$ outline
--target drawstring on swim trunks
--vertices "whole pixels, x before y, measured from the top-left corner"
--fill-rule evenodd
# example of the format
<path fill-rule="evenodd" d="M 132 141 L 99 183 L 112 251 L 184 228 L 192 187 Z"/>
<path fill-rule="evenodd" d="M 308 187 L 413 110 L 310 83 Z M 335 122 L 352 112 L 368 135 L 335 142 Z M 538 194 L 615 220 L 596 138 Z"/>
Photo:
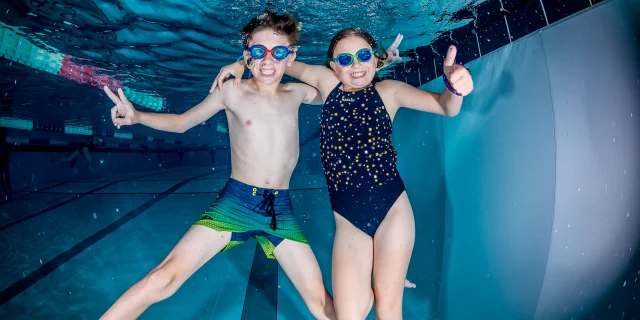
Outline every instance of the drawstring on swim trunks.
<path fill-rule="evenodd" d="M 257 205 L 261 207 L 257 211 L 263 210 L 264 208 L 266 213 L 271 216 L 271 223 L 270 227 L 274 230 L 278 229 L 277 228 L 276 217 L 275 213 L 274 202 L 276 197 L 274 193 L 270 191 L 266 190 L 264 190 L 263 198 L 265 198 Z"/>

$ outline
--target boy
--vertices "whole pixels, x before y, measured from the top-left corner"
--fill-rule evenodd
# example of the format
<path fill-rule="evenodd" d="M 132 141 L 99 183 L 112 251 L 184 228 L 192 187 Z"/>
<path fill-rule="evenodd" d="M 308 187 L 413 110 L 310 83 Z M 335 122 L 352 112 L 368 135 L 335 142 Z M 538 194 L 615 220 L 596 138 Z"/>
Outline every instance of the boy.
<path fill-rule="evenodd" d="M 239 245 L 250 237 L 256 238 L 269 258 L 275 258 L 292 281 L 313 315 L 318 319 L 335 319 L 332 299 L 324 287 L 320 269 L 315 257 L 294 217 L 288 191 L 289 181 L 299 156 L 298 109 L 301 103 L 321 105 L 322 101 L 317 89 L 300 83 L 279 84 L 286 68 L 293 63 L 296 55 L 293 50 L 298 41 L 299 33 L 298 23 L 289 15 L 277 15 L 268 10 L 243 28 L 244 59 L 254 76 L 249 80 L 242 80 L 237 86 L 230 82 L 224 84 L 221 90 L 211 93 L 199 104 L 181 115 L 143 113 L 136 111 L 119 88 L 117 96 L 106 87 L 105 91 L 115 104 L 111 111 L 114 125 L 118 127 L 139 123 L 158 130 L 173 132 L 184 132 L 208 119 L 219 111 L 225 110 L 228 120 L 232 159 L 231 178 L 215 202 L 190 229 L 169 254 L 165 260 L 120 297 L 102 319 L 135 319 L 152 304 L 169 297 L 198 269 L 218 253 Z"/>

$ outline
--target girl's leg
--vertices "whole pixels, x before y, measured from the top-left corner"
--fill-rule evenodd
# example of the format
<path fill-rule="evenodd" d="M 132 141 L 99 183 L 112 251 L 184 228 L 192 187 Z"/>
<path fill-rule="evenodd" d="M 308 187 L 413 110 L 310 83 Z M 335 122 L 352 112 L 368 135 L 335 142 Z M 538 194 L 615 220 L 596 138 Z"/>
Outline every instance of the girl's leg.
<path fill-rule="evenodd" d="M 155 268 L 141 280 L 123 294 L 107 312 L 100 319 L 136 319 L 150 306 L 173 295 L 178 289 L 189 277 L 229 243 L 231 236 L 231 232 L 221 232 L 202 226 L 195 225 L 191 227 L 160 265 Z"/>
<path fill-rule="evenodd" d="M 373 272 L 376 309 L 376 317 L 380 320 L 394 319 L 402 320 L 402 306 L 403 292 L 405 285 L 405 279 L 413 249 L 415 237 L 415 226 L 413 212 L 405 191 L 398 199 L 377 230 L 373 240 L 374 262 Z"/>
<path fill-rule="evenodd" d="M 334 297 L 334 303 L 338 319 L 343 320 L 364 320 L 370 312 L 373 302 L 373 293 L 371 287 L 371 279 L 373 263 L 373 239 L 334 211 L 336 222 L 336 234 L 334 239 L 332 269 L 332 281 Z"/>
<path fill-rule="evenodd" d="M 316 258 L 311 248 L 306 244 L 286 239 L 276 247 L 273 253 L 281 267 L 291 280 L 295 287 L 302 297 L 313 316 L 317 319 L 328 320 L 333 320 L 337 319 L 335 313 L 333 302 L 331 297 L 325 288 L 320 268 Z"/>

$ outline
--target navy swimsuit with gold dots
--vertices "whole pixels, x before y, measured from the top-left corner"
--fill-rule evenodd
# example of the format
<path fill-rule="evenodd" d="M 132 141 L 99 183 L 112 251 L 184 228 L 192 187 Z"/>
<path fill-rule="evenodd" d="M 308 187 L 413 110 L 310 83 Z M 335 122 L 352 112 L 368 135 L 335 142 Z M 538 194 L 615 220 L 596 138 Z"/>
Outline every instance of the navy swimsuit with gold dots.
<path fill-rule="evenodd" d="M 386 215 L 398 198 L 404 192 L 405 187 L 396 166 L 396 152 L 391 143 L 392 122 L 379 94 L 373 85 L 356 92 L 345 92 L 340 89 L 341 82 L 328 96 L 323 107 L 321 125 L 321 157 L 329 192 L 332 209 L 368 235 L 373 236 Z"/>

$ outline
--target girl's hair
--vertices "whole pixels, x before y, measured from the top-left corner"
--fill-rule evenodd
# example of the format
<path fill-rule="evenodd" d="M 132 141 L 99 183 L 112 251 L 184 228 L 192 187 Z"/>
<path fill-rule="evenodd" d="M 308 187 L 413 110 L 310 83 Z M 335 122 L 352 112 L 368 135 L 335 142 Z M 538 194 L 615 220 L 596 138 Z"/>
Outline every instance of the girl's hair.
<path fill-rule="evenodd" d="M 291 46 L 297 46 L 300 34 L 300 26 L 296 19 L 288 13 L 281 15 L 276 14 L 267 8 L 261 15 L 252 19 L 242 30 L 242 42 L 244 49 L 247 49 L 254 33 L 266 29 L 273 29 L 278 34 L 287 36 Z"/>
<path fill-rule="evenodd" d="M 331 41 L 329 47 L 327 54 L 326 66 L 330 68 L 330 61 L 332 61 L 333 56 L 335 48 L 338 42 L 346 38 L 351 37 L 359 37 L 363 39 L 370 45 L 374 52 L 374 54 L 378 59 L 376 68 L 383 67 L 384 63 L 388 56 L 385 50 L 378 47 L 377 43 L 373 37 L 369 33 L 358 28 L 348 28 L 342 30 L 335 35 Z"/>

